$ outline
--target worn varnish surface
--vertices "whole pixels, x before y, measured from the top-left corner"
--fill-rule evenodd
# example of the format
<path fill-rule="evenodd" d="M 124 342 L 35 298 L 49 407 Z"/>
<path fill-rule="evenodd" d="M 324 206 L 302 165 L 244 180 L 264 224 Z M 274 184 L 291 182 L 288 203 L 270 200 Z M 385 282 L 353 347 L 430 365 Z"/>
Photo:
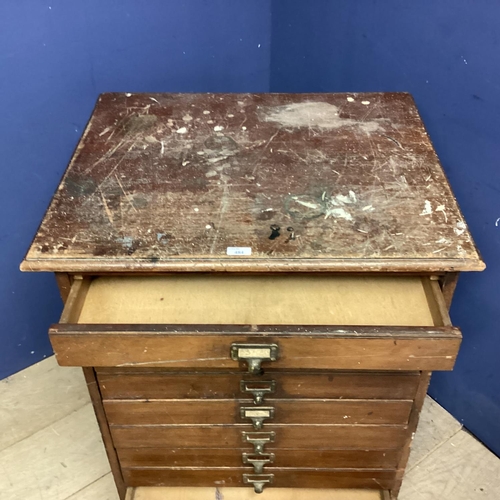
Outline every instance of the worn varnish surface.
<path fill-rule="evenodd" d="M 478 270 L 484 268 L 410 95 L 390 93 L 369 94 L 153 94 L 102 94 L 81 142 L 22 265 L 23 270 L 103 272 L 117 270 L 360 270 L 427 271 Z M 251 256 L 227 256 L 227 247 L 251 248 Z"/>

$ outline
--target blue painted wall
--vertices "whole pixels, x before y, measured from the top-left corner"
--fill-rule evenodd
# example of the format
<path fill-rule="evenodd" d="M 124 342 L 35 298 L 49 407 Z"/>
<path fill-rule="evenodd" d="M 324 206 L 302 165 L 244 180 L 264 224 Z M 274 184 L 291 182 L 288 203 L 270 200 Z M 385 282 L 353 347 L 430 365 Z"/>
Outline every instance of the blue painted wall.
<path fill-rule="evenodd" d="M 452 311 L 453 320 L 464 329 L 464 344 L 454 373 L 434 375 L 430 393 L 499 455 L 500 449 L 500 337 L 497 330 L 500 295 L 499 278 L 500 219 L 500 32 L 497 28 L 500 6 L 496 0 L 453 0 L 409 2 L 398 0 L 346 0 L 305 2 L 297 0 L 254 0 L 247 2 L 228 0 L 141 1 L 128 0 L 71 2 L 60 0 L 3 0 L 0 9 L 0 379 L 52 354 L 45 329 L 60 313 L 61 305 L 52 275 L 19 273 L 18 266 L 65 168 L 99 93 L 107 91 L 298 91 L 374 91 L 405 90 L 413 93 L 472 231 L 489 267 L 485 273 L 462 276 Z"/>
<path fill-rule="evenodd" d="M 62 307 L 53 275 L 19 273 L 18 267 L 82 132 L 99 93 L 109 91 L 153 92 L 170 91 L 264 92 L 269 90 L 270 32 L 270 3 L 264 0 L 241 3 L 230 0 L 137 1 L 131 0 L 102 1 L 32 0 L 3 0 L 0 4 L 0 345 L 0 380 L 52 353 L 46 332 L 49 325 L 57 319 Z"/>
<path fill-rule="evenodd" d="M 454 373 L 434 373 L 430 393 L 494 451 L 500 455 L 500 284 L 500 196 L 500 2 L 493 0 L 453 0 L 406 2 L 399 0 L 316 0 L 312 2 L 289 0 L 275 0 L 272 13 L 271 91 L 309 92 L 354 91 L 409 91 L 413 94 L 459 202 L 488 267 L 486 272 L 462 275 L 451 312 L 452 320 L 464 330 L 463 346 Z"/>

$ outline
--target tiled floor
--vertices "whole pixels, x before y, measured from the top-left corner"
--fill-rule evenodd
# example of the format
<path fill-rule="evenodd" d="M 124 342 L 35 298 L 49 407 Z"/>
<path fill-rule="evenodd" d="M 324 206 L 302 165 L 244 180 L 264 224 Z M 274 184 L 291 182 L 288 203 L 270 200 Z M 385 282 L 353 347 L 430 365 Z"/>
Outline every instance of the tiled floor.
<path fill-rule="evenodd" d="M 52 357 L 0 382 L 0 500 L 118 500 L 97 426 L 80 369 L 59 368 Z M 428 397 L 423 412 L 399 500 L 500 500 L 500 460 L 465 431 L 455 419 Z"/>

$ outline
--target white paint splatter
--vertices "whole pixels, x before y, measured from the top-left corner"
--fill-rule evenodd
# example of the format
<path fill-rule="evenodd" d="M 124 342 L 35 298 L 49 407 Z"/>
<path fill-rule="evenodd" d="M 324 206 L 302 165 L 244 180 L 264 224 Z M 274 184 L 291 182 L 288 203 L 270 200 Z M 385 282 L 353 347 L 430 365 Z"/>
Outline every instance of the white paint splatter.
<path fill-rule="evenodd" d="M 193 210 L 196 212 L 199 212 L 199 208 L 196 207 L 195 206 Z"/>
<path fill-rule="evenodd" d="M 183 134 L 187 133 L 187 129 L 186 127 L 183 127 L 179 128 L 176 132 L 179 134 Z"/>
<path fill-rule="evenodd" d="M 354 126 L 369 134 L 377 130 L 382 127 L 378 121 L 363 121 L 347 118 L 341 118 L 338 114 L 338 107 L 332 104 L 325 102 L 301 102 L 287 105 L 262 108 L 259 114 L 259 118 L 263 121 L 280 123 L 283 127 L 298 128 L 304 127 L 317 128 L 331 130 L 347 126 Z"/>
<path fill-rule="evenodd" d="M 437 212 L 442 212 L 445 218 L 445 222 L 447 222 L 447 215 L 445 210 L 445 206 L 444 205 L 440 205 L 434 210 Z"/>
<path fill-rule="evenodd" d="M 218 132 L 224 130 L 224 127 L 219 125 L 218 125 L 214 127 L 214 131 Z"/>
<path fill-rule="evenodd" d="M 363 103 L 361 104 L 365 105 L 369 105 L 370 103 L 371 102 L 366 100 L 361 102 Z"/>
<path fill-rule="evenodd" d="M 363 206 L 362 211 L 370 211 L 370 212 L 375 210 L 373 206 L 372 205 L 368 205 L 364 207 Z"/>
<path fill-rule="evenodd" d="M 245 126 L 243 126 L 241 127 L 243 131 L 247 130 L 247 127 Z"/>
<path fill-rule="evenodd" d="M 426 200 L 425 201 L 424 208 L 420 214 L 421 216 L 424 215 L 428 215 L 432 214 L 432 207 L 430 201 Z"/>
<path fill-rule="evenodd" d="M 158 100 L 152 97 L 149 98 L 149 99 L 157 103 L 158 104 L 160 104 Z"/>
<path fill-rule="evenodd" d="M 294 197 L 294 199 L 296 202 L 297 203 L 304 206 L 308 208 L 314 209 L 318 209 L 320 207 L 319 204 L 313 202 L 309 202 L 304 200 L 299 199 L 298 197 Z"/>
<path fill-rule="evenodd" d="M 350 102 L 355 102 L 355 99 L 351 97 L 347 97 L 347 101 Z"/>
<path fill-rule="evenodd" d="M 229 118 L 233 118 L 234 116 L 234 114 L 228 114 L 227 117 Z"/>
<path fill-rule="evenodd" d="M 348 196 L 340 194 L 332 196 L 331 197 L 329 201 L 332 205 L 337 206 L 342 206 L 352 204 L 357 202 L 357 199 L 355 194 L 351 189 Z"/>
<path fill-rule="evenodd" d="M 164 148 L 165 144 L 164 146 L 164 141 L 161 141 L 161 155 L 165 154 L 164 153 Z"/>
<path fill-rule="evenodd" d="M 211 113 L 210 112 L 209 110 L 205 110 L 204 109 L 203 114 L 207 115 Z"/>
<path fill-rule="evenodd" d="M 191 121 L 193 120 L 191 119 L 193 119 L 191 115 L 187 114 L 185 115 L 184 115 L 182 119 L 183 119 L 183 121 L 187 123 Z"/>
<path fill-rule="evenodd" d="M 325 219 L 326 219 L 331 216 L 338 218 L 344 219 L 350 221 L 354 220 L 353 219 L 350 213 L 345 210 L 346 209 L 340 208 L 329 208 L 331 209 L 327 209 L 325 215 Z"/>
<path fill-rule="evenodd" d="M 126 93 L 126 95 L 125 93 L 126 97 L 130 97 L 133 95 L 130 93 Z"/>
<path fill-rule="evenodd" d="M 459 221 L 456 223 L 456 227 L 454 229 L 455 234 L 458 236 L 462 235 L 465 231 L 467 226 L 466 225 L 463 221 Z"/>
<path fill-rule="evenodd" d="M 208 230 L 212 229 L 212 226 L 209 224 L 208 223 L 205 227 L 206 230 Z"/>
<path fill-rule="evenodd" d="M 495 226 L 498 227 L 500 222 L 500 218 L 497 218 L 496 223 L 495 221 Z"/>

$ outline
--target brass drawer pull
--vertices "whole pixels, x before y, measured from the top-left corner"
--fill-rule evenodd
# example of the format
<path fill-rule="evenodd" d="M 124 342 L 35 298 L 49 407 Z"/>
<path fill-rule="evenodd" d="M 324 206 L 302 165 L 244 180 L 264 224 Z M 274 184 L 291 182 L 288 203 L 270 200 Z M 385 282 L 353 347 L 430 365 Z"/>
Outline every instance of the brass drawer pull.
<path fill-rule="evenodd" d="M 238 361 L 242 360 L 247 362 L 249 374 L 261 374 L 261 363 L 265 361 L 275 361 L 278 357 L 278 353 L 279 349 L 277 344 L 246 344 L 232 343 L 230 351 L 231 359 Z"/>
<path fill-rule="evenodd" d="M 242 456 L 243 464 L 248 465 L 252 465 L 254 468 L 254 474 L 262 474 L 264 465 L 274 462 L 275 455 L 271 453 L 267 454 L 255 455 L 247 453 L 243 453 Z"/>
<path fill-rule="evenodd" d="M 243 441 L 252 444 L 254 447 L 254 453 L 258 455 L 264 453 L 264 448 L 265 444 L 274 442 L 275 438 L 275 432 L 248 432 L 244 431 L 242 434 Z"/>
<path fill-rule="evenodd" d="M 240 415 L 242 419 L 250 419 L 255 430 L 261 430 L 265 419 L 270 419 L 274 418 L 274 408 L 270 407 L 241 407 L 240 410 Z"/>
<path fill-rule="evenodd" d="M 240 388 L 241 392 L 247 392 L 252 394 L 254 399 L 254 404 L 260 404 L 263 402 L 265 394 L 270 394 L 275 392 L 276 386 L 276 381 L 261 381 L 257 382 L 247 381 L 242 380 L 240 383 Z"/>
<path fill-rule="evenodd" d="M 258 475 L 254 474 L 243 474 L 243 482 L 246 484 L 253 484 L 254 490 L 257 493 L 262 493 L 265 485 L 272 484 L 274 476 L 273 474 Z"/>

